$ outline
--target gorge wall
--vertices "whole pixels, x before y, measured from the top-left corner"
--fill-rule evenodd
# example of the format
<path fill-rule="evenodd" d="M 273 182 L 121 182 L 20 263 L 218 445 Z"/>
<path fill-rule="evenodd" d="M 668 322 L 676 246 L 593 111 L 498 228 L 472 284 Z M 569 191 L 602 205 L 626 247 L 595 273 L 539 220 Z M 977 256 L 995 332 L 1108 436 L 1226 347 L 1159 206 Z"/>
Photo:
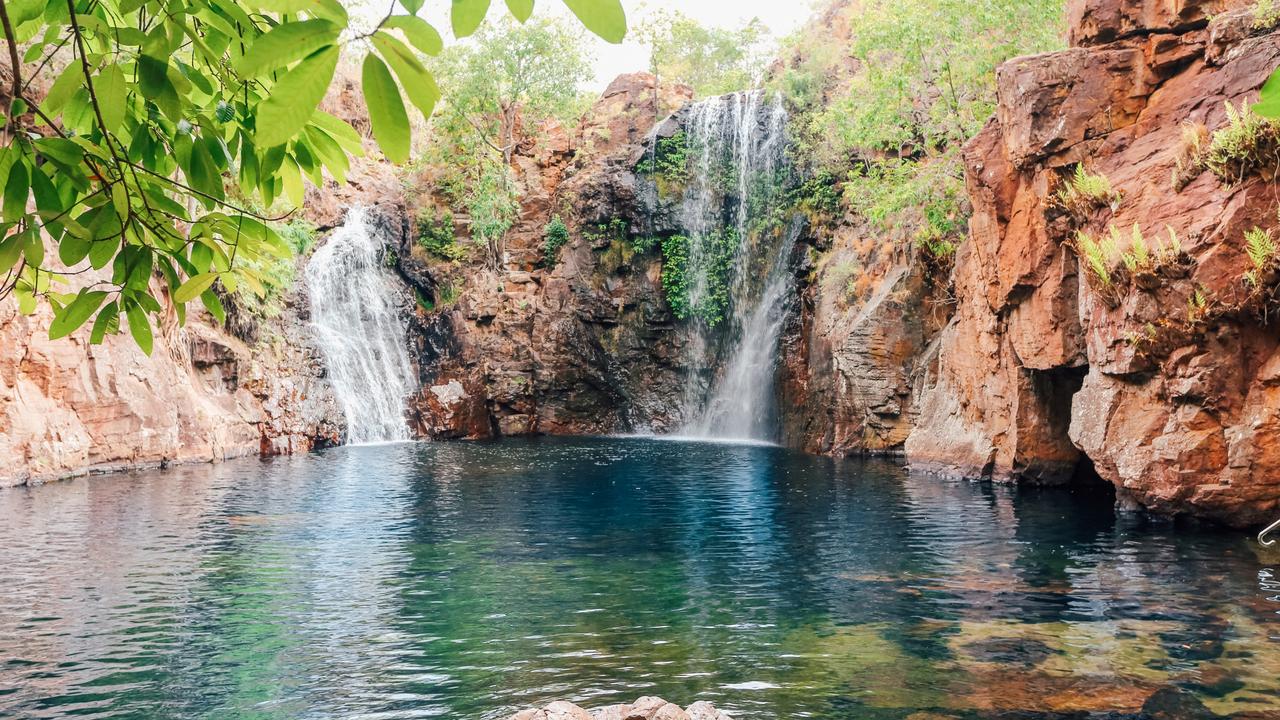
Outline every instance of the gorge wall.
<path fill-rule="evenodd" d="M 1278 335 L 1269 315 L 1274 309 L 1274 276 L 1261 278 L 1255 291 L 1244 280 L 1252 265 L 1245 248 L 1247 230 L 1275 230 L 1277 202 L 1274 168 L 1224 180 L 1203 169 L 1171 181 L 1188 139 L 1228 124 L 1227 103 L 1253 102 L 1262 83 L 1280 63 L 1280 36 L 1259 30 L 1249 3 L 1075 1 L 1070 4 L 1070 50 L 1014 60 L 999 68 L 997 115 L 966 148 L 967 182 L 974 209 L 969 240 L 959 249 L 954 276 L 956 315 L 937 339 L 925 366 L 915 425 L 903 446 L 913 466 L 963 476 L 1046 483 L 1068 482 L 1083 464 L 1116 486 L 1120 503 L 1250 525 L 1272 517 L 1280 500 Z M 1131 251 L 1135 225 L 1153 248 L 1163 241 L 1170 257 L 1156 267 L 1142 268 L 1104 283 L 1078 258 L 1077 230 L 1100 238 L 1111 226 L 1123 231 L 1116 251 Z M 1073 214 L 1055 202 L 1055 191 L 1078 163 L 1110 180 L 1116 199 Z"/>
<path fill-rule="evenodd" d="M 855 216 L 810 214 L 790 259 L 799 295 L 785 322 L 776 379 L 782 443 L 819 454 L 901 454 L 917 469 L 1004 482 L 1065 483 L 1096 474 L 1116 487 L 1121 504 L 1244 526 L 1271 519 L 1280 504 L 1280 341 L 1270 320 L 1280 279 L 1272 266 L 1250 286 L 1245 231 L 1277 229 L 1276 158 L 1264 170 L 1225 181 L 1209 171 L 1170 180 L 1185 157 L 1188 127 L 1197 138 L 1228 124 L 1226 102 L 1250 101 L 1280 58 L 1280 34 L 1258 26 L 1247 2 L 1071 0 L 1069 49 L 1010 61 L 999 69 L 997 114 L 965 148 L 966 181 L 973 216 L 952 268 L 934 263 Z M 334 228 L 352 203 L 365 204 L 387 245 L 389 269 L 403 282 L 402 304 L 420 390 L 409 399 L 408 418 L 417 436 L 435 439 L 479 439 L 505 435 L 673 432 L 682 426 L 691 333 L 673 313 L 663 288 L 663 255 L 647 239 L 677 232 L 673 206 L 655 201 L 654 181 L 638 168 L 659 142 L 679 136 L 692 92 L 636 73 L 614 81 L 577 128 L 531 127 L 511 159 L 521 203 L 500 262 L 436 257 L 420 242 L 423 221 L 450 207 L 428 170 L 404 182 L 378 161 L 356 161 L 349 186 L 308 189 L 306 215 L 322 228 Z M 22 318 L 0 307 L 0 388 L 0 485 L 40 480 L 96 469 L 302 450 L 343 439 L 345 424 L 308 331 L 305 289 L 289 297 L 284 314 L 245 342 L 202 318 L 165 328 L 150 359 L 118 337 L 91 348 L 81 333 L 57 343 L 44 340 L 48 317 Z M 1135 223 L 1153 246 L 1174 232 L 1180 245 L 1165 264 L 1100 282 L 1079 259 L 1077 231 L 1100 237 L 1119 227 L 1126 252 Z M 1068 211 L 1055 196 L 1078 164 L 1109 179 L 1117 201 Z M 554 264 L 544 261 L 545 228 L 559 215 L 570 233 Z M 455 213 L 449 222 L 461 245 L 469 242 L 469 217 Z M 826 16 L 813 31 L 848 33 Z"/>

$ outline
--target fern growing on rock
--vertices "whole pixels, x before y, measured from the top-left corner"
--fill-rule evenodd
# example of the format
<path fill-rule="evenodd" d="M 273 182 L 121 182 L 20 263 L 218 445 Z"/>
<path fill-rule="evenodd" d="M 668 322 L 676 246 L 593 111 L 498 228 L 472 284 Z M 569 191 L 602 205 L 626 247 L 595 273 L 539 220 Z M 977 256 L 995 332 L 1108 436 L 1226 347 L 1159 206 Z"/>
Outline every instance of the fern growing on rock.
<path fill-rule="evenodd" d="M 1280 123 L 1260 116 L 1253 112 L 1243 101 L 1238 108 L 1228 101 L 1225 106 L 1228 120 L 1227 125 L 1214 132 L 1204 158 L 1205 166 L 1221 180 L 1228 183 L 1239 183 L 1254 172 L 1265 170 L 1272 176 L 1280 165 Z"/>
<path fill-rule="evenodd" d="M 1063 182 L 1057 193 L 1056 197 L 1059 205 L 1076 217 L 1082 217 L 1099 208 L 1113 207 L 1118 204 L 1121 196 L 1113 187 L 1110 181 L 1105 175 L 1087 172 L 1082 164 L 1078 164 L 1073 174 Z"/>

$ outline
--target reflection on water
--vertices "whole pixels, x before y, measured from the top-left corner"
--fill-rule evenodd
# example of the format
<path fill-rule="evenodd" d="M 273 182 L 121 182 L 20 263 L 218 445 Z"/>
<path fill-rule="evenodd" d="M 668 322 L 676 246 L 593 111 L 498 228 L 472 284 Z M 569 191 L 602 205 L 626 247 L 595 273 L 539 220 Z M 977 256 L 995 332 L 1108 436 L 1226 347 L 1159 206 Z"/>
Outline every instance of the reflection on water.
<path fill-rule="evenodd" d="M 1039 717 L 1075 711 L 1135 712 L 1159 688 L 1185 688 L 1213 711 L 1266 717 L 1280 710 L 1280 555 L 1266 555 L 1246 538 L 1113 519 L 1107 499 L 943 481 L 909 475 L 890 463 L 831 462 L 772 448 L 614 439 L 343 447 L 311 456 L 80 480 L 0 494 L 0 716 L 175 718 L 500 718 L 515 708 L 563 697 L 594 706 L 655 693 L 686 704 L 706 698 L 744 718 L 903 718 L 923 710 L 955 717 Z"/>

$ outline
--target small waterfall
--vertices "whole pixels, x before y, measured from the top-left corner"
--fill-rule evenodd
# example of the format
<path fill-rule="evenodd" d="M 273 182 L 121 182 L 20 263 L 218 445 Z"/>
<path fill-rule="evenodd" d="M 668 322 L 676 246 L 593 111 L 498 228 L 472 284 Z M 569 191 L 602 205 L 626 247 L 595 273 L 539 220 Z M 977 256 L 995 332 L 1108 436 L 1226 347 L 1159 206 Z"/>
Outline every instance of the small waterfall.
<path fill-rule="evenodd" d="M 406 332 L 384 262 L 383 244 L 370 224 L 365 208 L 350 208 L 344 222 L 314 254 L 304 270 L 313 327 L 328 370 L 330 381 L 348 422 L 348 442 L 353 444 L 411 440 L 405 416 L 405 401 L 414 389 L 413 371 L 406 348 Z"/>
<path fill-rule="evenodd" d="M 688 141 L 690 178 L 679 207 L 680 224 L 688 238 L 689 305 L 694 308 L 690 363 L 694 368 L 685 389 L 686 434 L 710 438 L 771 440 L 777 437 L 774 386 L 780 336 L 793 295 L 793 274 L 788 264 L 801 228 L 797 219 L 788 216 L 786 194 L 792 175 L 786 156 L 786 111 L 781 99 L 760 90 L 705 99 L 691 107 L 683 124 Z"/>

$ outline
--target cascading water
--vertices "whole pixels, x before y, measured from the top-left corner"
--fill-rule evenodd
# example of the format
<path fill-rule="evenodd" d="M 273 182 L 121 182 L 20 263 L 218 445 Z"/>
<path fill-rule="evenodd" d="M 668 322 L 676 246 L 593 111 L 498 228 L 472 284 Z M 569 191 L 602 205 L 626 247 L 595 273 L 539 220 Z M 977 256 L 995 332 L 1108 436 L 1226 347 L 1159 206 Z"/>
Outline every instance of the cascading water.
<path fill-rule="evenodd" d="M 711 438 L 769 440 L 776 438 L 774 383 L 780 336 L 795 285 L 789 261 L 801 228 L 798 220 L 785 215 L 785 194 L 792 176 L 786 156 L 786 111 L 781 99 L 759 90 L 711 98 L 691 106 L 682 127 L 687 137 L 689 178 L 679 209 L 680 223 L 688 239 L 688 300 L 694 328 L 690 364 L 694 369 L 686 386 L 686 434 Z"/>
<path fill-rule="evenodd" d="M 410 440 L 405 414 L 405 401 L 414 388 L 413 371 L 406 348 L 406 332 L 383 261 L 383 244 L 371 226 L 365 208 L 356 207 L 349 210 L 343 225 L 317 250 L 306 266 L 305 275 L 310 301 L 312 324 L 329 373 L 329 379 L 348 423 L 348 442 L 354 444 Z"/>

